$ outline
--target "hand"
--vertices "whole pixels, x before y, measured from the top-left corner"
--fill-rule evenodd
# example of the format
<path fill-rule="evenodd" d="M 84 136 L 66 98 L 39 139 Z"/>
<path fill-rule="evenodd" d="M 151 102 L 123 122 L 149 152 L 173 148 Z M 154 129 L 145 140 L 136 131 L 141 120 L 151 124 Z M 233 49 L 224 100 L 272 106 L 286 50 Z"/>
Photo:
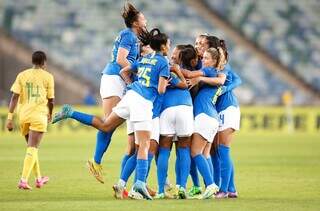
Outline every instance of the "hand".
<path fill-rule="evenodd" d="M 8 131 L 12 131 L 14 129 L 14 125 L 12 120 L 7 120 L 6 125 L 6 129 L 7 127 Z"/>
<path fill-rule="evenodd" d="M 180 72 L 180 69 L 179 65 L 175 64 L 174 64 L 170 67 L 170 71 L 175 72 L 175 73 Z"/>
<path fill-rule="evenodd" d="M 48 123 L 50 123 L 52 120 L 52 115 L 50 114 L 47 115 L 48 119 Z"/>
<path fill-rule="evenodd" d="M 200 82 L 200 77 L 195 77 L 197 78 L 191 78 L 186 80 L 187 82 L 187 84 L 189 88 L 190 89 L 196 85 Z"/>

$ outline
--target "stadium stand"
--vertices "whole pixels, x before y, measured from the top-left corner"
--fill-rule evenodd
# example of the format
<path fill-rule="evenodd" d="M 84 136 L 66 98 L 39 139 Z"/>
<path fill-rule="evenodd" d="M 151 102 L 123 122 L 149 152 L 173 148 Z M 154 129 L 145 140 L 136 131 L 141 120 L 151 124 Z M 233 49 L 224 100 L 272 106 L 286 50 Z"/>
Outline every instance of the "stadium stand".
<path fill-rule="evenodd" d="M 101 71 L 109 59 L 113 41 L 116 35 L 124 26 L 120 13 L 124 2 L 113 0 L 87 0 L 71 1 L 63 0 L 41 1 L 27 0 L 23 1 L 13 0 L 6 0 L 0 7 L 0 22 L 5 30 L 18 40 L 28 44 L 34 49 L 42 49 L 48 52 L 51 58 L 62 65 L 66 70 L 90 80 L 98 86 Z M 230 52 L 231 64 L 243 80 L 243 85 L 236 91 L 241 102 L 247 104 L 281 104 L 281 94 L 286 90 L 293 90 L 296 104 L 305 104 L 309 98 L 293 86 L 272 74 L 255 56 L 226 38 Z M 149 27 L 156 26 L 164 30 L 172 37 L 173 44 L 188 43 L 193 43 L 196 36 L 205 32 L 224 38 L 224 33 L 200 17 L 196 11 L 186 5 L 184 1 L 175 1 L 165 0 L 157 1 L 157 7 L 154 6 L 154 2 L 144 0 L 142 1 L 133 1 L 139 9 L 143 11 L 147 18 Z M 272 39 L 272 33 L 256 36 L 256 40 L 266 43 Z M 295 62 L 291 63 L 291 54 L 284 64 L 293 65 L 299 65 L 311 69 L 310 72 L 317 73 L 312 67 Z M 314 83 L 318 78 L 308 73 L 307 80 Z M 213 9 L 219 6 L 214 0 L 211 5 Z M 282 59 L 283 54 L 274 57 Z M 309 42 L 317 42 L 314 37 Z M 274 52 L 279 50 L 270 47 Z M 219 8 L 219 11 L 227 11 Z M 250 28 L 250 25 L 242 28 Z M 225 4 L 223 8 L 229 5 Z"/>
<path fill-rule="evenodd" d="M 318 13 L 319 11 L 319 1 L 315 0 L 301 1 L 297 0 L 285 1 L 279 1 L 273 0 L 265 1 L 245 0 L 247 1 L 229 0 L 224 1 L 214 0 L 205 0 L 210 7 L 233 25 L 247 37 L 265 50 L 276 59 L 288 67 L 301 77 L 320 91 L 320 21 Z"/>

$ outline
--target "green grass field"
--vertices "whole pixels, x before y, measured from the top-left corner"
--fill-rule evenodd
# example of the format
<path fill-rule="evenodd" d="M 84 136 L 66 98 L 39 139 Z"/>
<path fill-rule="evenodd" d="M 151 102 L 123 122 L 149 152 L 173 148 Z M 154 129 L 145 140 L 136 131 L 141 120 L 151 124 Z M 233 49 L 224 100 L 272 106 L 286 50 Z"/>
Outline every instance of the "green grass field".
<path fill-rule="evenodd" d="M 115 135 L 104 161 L 105 184 L 98 183 L 88 172 L 85 165 L 86 160 L 91 156 L 95 145 L 95 135 L 94 131 L 73 134 L 69 133 L 47 133 L 42 143 L 39 156 L 42 174 L 50 176 L 50 183 L 42 189 L 34 189 L 30 191 L 22 191 L 17 189 L 17 183 L 19 179 L 25 152 L 25 146 L 24 141 L 18 133 L 11 134 L 3 132 L 0 136 L 0 210 L 132 210 L 151 210 L 155 211 L 162 210 L 253 210 L 320 210 L 320 136 L 316 134 L 312 135 L 299 134 L 291 135 L 264 134 L 260 135 L 238 134 L 235 139 L 232 151 L 236 169 L 236 185 L 241 198 L 234 200 L 208 200 L 204 201 L 196 200 L 159 200 L 149 201 L 117 200 L 113 199 L 111 186 L 116 182 L 119 174 L 120 161 L 123 154 L 126 141 L 123 130 L 119 130 Z M 153 164 L 149 181 L 151 187 L 156 188 L 155 168 Z M 173 167 L 173 162 L 170 162 L 170 179 L 174 182 Z M 32 178 L 29 182 L 34 186 Z"/>

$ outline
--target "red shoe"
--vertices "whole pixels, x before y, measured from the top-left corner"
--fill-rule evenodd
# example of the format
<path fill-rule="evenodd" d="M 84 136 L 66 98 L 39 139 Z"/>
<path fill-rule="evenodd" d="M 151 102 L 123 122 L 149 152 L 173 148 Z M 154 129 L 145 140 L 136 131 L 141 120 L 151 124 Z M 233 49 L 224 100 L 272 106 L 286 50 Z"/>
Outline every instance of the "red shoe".
<path fill-rule="evenodd" d="M 36 183 L 35 184 L 37 188 L 40 188 L 49 181 L 49 177 L 45 176 L 44 176 L 42 177 L 40 178 L 42 179 L 36 179 Z"/>
<path fill-rule="evenodd" d="M 19 190 L 20 189 L 27 190 L 32 190 L 32 188 L 27 182 L 20 180 L 19 184 L 18 185 Z"/>
<path fill-rule="evenodd" d="M 124 189 L 123 194 L 123 198 L 128 198 L 129 193 L 128 192 L 126 189 Z"/>

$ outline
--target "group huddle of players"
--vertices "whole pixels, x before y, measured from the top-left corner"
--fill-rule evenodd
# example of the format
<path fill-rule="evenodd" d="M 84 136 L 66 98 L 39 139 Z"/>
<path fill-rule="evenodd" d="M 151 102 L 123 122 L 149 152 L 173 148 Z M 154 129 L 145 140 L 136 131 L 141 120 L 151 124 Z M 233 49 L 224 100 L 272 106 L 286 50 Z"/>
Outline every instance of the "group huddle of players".
<path fill-rule="evenodd" d="M 98 130 L 95 154 L 87 163 L 90 171 L 97 180 L 103 183 L 102 168 L 101 160 L 109 145 L 114 130 L 126 120 L 127 126 L 128 142 L 127 151 L 123 157 L 121 164 L 121 171 L 119 180 L 113 187 L 115 197 L 121 199 L 128 197 L 136 199 L 191 198 L 207 199 L 212 198 L 238 198 L 234 182 L 234 169 L 230 154 L 230 146 L 233 133 L 239 129 L 240 115 L 239 104 L 232 90 L 241 84 L 241 80 L 228 63 L 229 58 L 227 48 L 224 40 L 212 35 L 204 34 L 197 37 L 194 45 L 188 44 L 175 46 L 170 56 L 170 40 L 168 36 L 156 28 L 149 31 L 146 27 L 146 17 L 132 5 L 127 2 L 122 15 L 126 25 L 126 29 L 122 30 L 115 40 L 111 59 L 102 72 L 100 91 L 104 113 L 104 119 L 75 110 L 69 105 L 64 105 L 61 111 L 55 114 L 52 124 L 69 117 Z M 20 127 L 25 129 L 24 135 L 29 135 L 27 152 L 24 165 L 23 174 L 18 188 L 29 189 L 28 180 L 31 170 L 37 163 L 37 155 L 30 158 L 29 154 L 37 154 L 37 144 L 29 145 L 33 131 L 40 135 L 39 143 L 46 126 L 43 120 L 48 120 L 47 116 L 37 124 L 27 124 L 31 121 L 20 120 Z M 175 162 L 176 187 L 171 186 L 168 180 L 168 162 L 173 143 L 175 143 L 176 163 Z M 147 179 L 153 157 L 156 161 L 158 188 L 156 192 L 147 187 Z M 41 100 L 34 97 L 34 89 L 25 104 L 32 102 L 36 104 L 40 102 L 44 105 L 53 98 L 48 89 L 54 85 L 39 87 L 44 89 Z M 126 187 L 127 181 L 133 172 L 135 172 L 134 184 L 128 193 Z M 186 186 L 189 174 L 194 185 L 187 191 Z M 50 178 L 37 175 L 38 180 L 45 184 Z M 202 191 L 198 176 L 199 171 L 203 179 L 205 187 Z M 12 92 L 19 96 L 23 91 L 12 87 Z M 11 107 L 8 114 L 13 113 L 15 107 Z M 49 114 L 50 120 L 52 111 L 49 107 Z M 32 125 L 44 125 L 40 128 Z M 31 83 L 26 80 L 21 83 Z M 9 114 L 7 119 L 13 119 Z"/>

